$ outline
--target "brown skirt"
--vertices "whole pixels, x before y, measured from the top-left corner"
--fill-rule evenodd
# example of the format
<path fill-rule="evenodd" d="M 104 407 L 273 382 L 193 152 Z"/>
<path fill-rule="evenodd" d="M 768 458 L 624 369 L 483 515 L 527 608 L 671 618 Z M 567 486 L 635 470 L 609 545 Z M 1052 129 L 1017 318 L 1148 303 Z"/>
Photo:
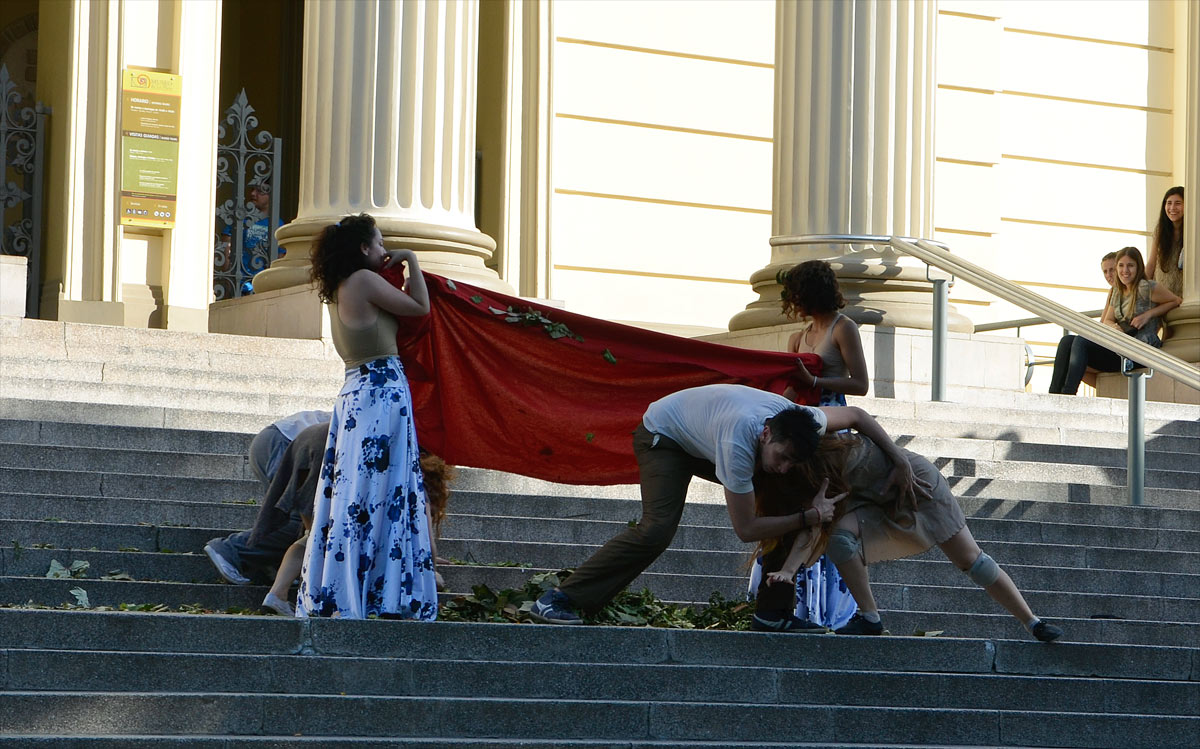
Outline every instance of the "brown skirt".
<path fill-rule="evenodd" d="M 913 513 L 907 502 L 899 503 L 895 489 L 885 497 L 880 491 L 892 468 L 891 462 L 879 447 L 863 435 L 856 435 L 860 442 L 849 450 L 844 474 L 850 486 L 850 495 L 845 501 L 844 512 L 856 514 L 860 528 L 864 560 L 867 564 L 913 556 L 950 539 L 966 526 L 965 516 L 943 476 L 929 460 L 908 450 L 903 451 L 910 461 L 914 474 L 932 485 L 931 499 L 918 499 L 917 512 Z"/>

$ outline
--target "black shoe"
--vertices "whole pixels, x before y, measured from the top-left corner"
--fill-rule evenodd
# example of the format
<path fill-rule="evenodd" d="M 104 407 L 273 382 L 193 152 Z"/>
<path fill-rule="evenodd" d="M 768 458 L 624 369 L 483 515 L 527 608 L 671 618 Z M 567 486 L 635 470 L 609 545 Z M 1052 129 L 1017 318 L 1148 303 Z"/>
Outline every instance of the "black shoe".
<path fill-rule="evenodd" d="M 829 630 L 821 625 L 787 614 L 773 616 L 769 614 L 765 615 L 755 614 L 751 622 L 751 630 L 763 632 L 810 633 L 825 633 Z"/>
<path fill-rule="evenodd" d="M 860 614 L 856 613 L 847 624 L 842 627 L 835 630 L 836 634 L 843 635 L 865 635 L 878 636 L 884 632 L 882 622 L 871 622 Z"/>
<path fill-rule="evenodd" d="M 1062 636 L 1064 631 L 1060 628 L 1040 620 L 1031 628 L 1031 632 L 1036 639 L 1042 642 L 1051 642 Z"/>

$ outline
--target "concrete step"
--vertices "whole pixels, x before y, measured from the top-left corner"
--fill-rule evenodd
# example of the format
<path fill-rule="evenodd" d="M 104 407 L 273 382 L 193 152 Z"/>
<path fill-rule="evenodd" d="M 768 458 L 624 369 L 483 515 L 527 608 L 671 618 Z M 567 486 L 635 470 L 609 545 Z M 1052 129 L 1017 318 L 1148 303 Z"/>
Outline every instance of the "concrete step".
<path fill-rule="evenodd" d="M 964 425 L 1056 426 L 1060 428 L 1125 432 L 1127 428 L 1128 402 L 1122 399 L 1051 396 L 1044 394 L 1012 392 L 989 393 L 988 404 L 926 401 L 867 397 L 848 397 L 849 405 L 862 407 L 876 417 L 953 423 L 958 430 Z M 1195 437 L 1200 436 L 1200 405 L 1167 403 L 1147 401 L 1144 415 L 1147 434 L 1164 434 Z"/>
<path fill-rule="evenodd" d="M 1059 426 L 1054 422 L 1059 415 L 1054 413 L 1041 424 L 1016 425 L 999 421 L 992 423 L 953 422 L 942 420 L 918 420 L 881 416 L 877 419 L 890 435 L 901 436 L 960 438 L 979 440 L 993 440 L 1010 443 L 1031 443 L 1070 446 L 1083 446 L 1124 450 L 1128 447 L 1128 428 L 1080 429 Z M 1146 429 L 1147 449 L 1162 452 L 1177 452 L 1195 454 L 1200 451 L 1200 437 L 1157 433 L 1152 429 Z M 1172 422 L 1160 421 L 1158 426 L 1163 429 Z"/>
<path fill-rule="evenodd" d="M 959 695 L 955 703 L 958 709 L 1138 713 L 1144 704 L 1155 704 L 1161 714 L 1190 715 L 1200 712 L 1200 682 L 1119 678 L 1072 678 L 1065 690 L 1062 677 L 881 671 L 814 667 L 794 668 L 720 665 L 569 663 L 499 660 L 406 659 L 400 662 L 392 658 L 305 656 L 302 669 L 295 668 L 297 656 L 153 653 L 106 651 L 8 649 L 8 674 L 3 689 L 15 691 L 74 691 L 331 694 L 548 699 L 556 696 L 565 684 L 574 684 L 575 699 L 597 700 L 797 704 L 810 702 L 812 689 L 820 689 L 828 704 L 873 706 L 882 694 L 893 695 L 893 706 L 938 708 L 947 693 Z M 518 682 L 510 677 L 516 669 L 523 675 Z"/>
<path fill-rule="evenodd" d="M 256 356 L 228 355 L 218 361 L 210 361 L 208 368 L 196 368 L 193 362 L 180 362 L 175 367 L 159 359 L 154 352 L 143 352 L 133 361 L 98 358 L 94 361 L 35 358 L 25 359 L 0 358 L 0 378 L 7 380 L 43 379 L 59 387 L 70 387 L 73 383 L 84 382 L 107 386 L 135 386 L 151 392 L 169 383 L 178 384 L 185 381 L 192 389 L 216 392 L 273 392 L 283 395 L 303 395 L 324 391 L 336 393 L 344 379 L 344 365 L 340 362 L 264 359 Z"/>
<path fill-rule="evenodd" d="M 856 726 L 857 740 L 917 743 L 935 741 L 974 745 L 1045 745 L 1092 747 L 1118 742 L 1123 746 L 1185 745 L 1200 729 L 1200 717 L 1169 715 L 1125 715 L 956 709 L 782 705 L 738 705 L 726 703 L 561 700 L 415 697 L 157 693 L 142 694 L 11 691 L 0 695 L 0 732 L 61 734 L 60 715 L 71 715 L 78 731 L 96 734 L 128 733 L 249 735 L 274 732 L 279 725 L 306 736 L 339 736 L 351 726 L 358 735 L 379 736 L 507 737 L 700 740 L 719 741 L 769 740 L 796 732 L 799 725 L 808 740 L 836 741 L 848 725 Z M 53 700 L 56 715 L 39 708 L 48 700 Z M 547 717 L 565 711 L 573 720 L 561 721 Z"/>
<path fill-rule="evenodd" d="M 171 387 L 161 386 L 151 389 L 138 386 L 37 378 L 4 377 L 4 397 L 25 400 L 49 400 L 98 404 L 122 405 L 130 403 L 168 408 L 201 411 L 213 410 L 243 414 L 264 425 L 287 414 L 302 410 L 331 409 L 338 387 L 330 387 L 325 394 L 279 394 L 267 391 L 242 392 L 227 390 L 200 391 L 185 387 Z M 260 415 L 270 416 L 263 420 Z"/>
<path fill-rule="evenodd" d="M 127 427 L 63 422 L 0 418 L 0 442 L 28 445 L 47 445 L 77 447 L 118 447 L 128 450 L 151 450 L 212 455 L 245 455 L 250 445 L 250 434 L 154 427 Z"/>
<path fill-rule="evenodd" d="M 150 474 L 164 478 L 202 477 L 214 478 L 255 479 L 245 454 L 216 455 L 157 450 L 131 449 L 127 447 L 65 446 L 36 445 L 0 441 L 0 467 L 27 470 L 42 470 L 57 471 L 69 466 L 72 471 L 93 474 Z"/>
<path fill-rule="evenodd" d="M 414 657 L 460 661 L 494 661 L 500 653 L 506 660 L 564 663 L 656 664 L 755 667 L 799 667 L 819 669 L 874 669 L 897 672 L 1070 676 L 1191 681 L 1200 662 L 1200 649 L 1143 645 L 1093 644 L 1068 641 L 1046 645 L 1032 641 L 1014 620 L 1015 636 L 985 640 L 948 637 L 889 637 L 799 636 L 745 632 L 593 626 L 563 627 L 477 623 L 310 620 L 269 617 L 0 609 L 0 648 L 21 649 L 365 657 L 389 658 L 399 665 Z M 1121 626 L 1130 622 L 1094 621 L 1096 626 Z M 901 618 L 899 613 L 888 613 L 889 624 Z M 953 615 L 962 618 L 983 618 L 976 615 Z M 1006 614 L 990 617 L 1011 620 Z"/>

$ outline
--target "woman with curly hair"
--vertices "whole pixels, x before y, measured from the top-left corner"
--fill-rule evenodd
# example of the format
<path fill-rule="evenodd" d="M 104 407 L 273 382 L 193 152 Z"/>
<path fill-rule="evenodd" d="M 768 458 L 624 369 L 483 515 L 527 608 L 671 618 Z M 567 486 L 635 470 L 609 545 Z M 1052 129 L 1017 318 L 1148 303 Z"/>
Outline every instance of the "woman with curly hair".
<path fill-rule="evenodd" d="M 787 350 L 792 353 L 814 353 L 820 357 L 823 365 L 821 377 L 814 376 L 802 365 L 798 366 L 801 385 L 820 388 L 820 406 L 846 406 L 845 395 L 865 395 L 869 387 L 869 377 L 857 325 L 839 311 L 845 305 L 835 273 L 827 261 L 812 260 L 797 265 L 780 275 L 783 311 L 788 319 L 807 318 L 808 324 L 790 336 Z M 821 626 L 835 628 L 845 625 L 854 614 L 855 602 L 833 564 L 824 556 L 806 565 L 796 579 L 796 594 L 795 616 Z M 761 583 L 762 559 L 755 560 L 750 582 L 750 594 L 755 595 Z M 795 401 L 795 392 L 790 388 L 782 394 Z"/>
<path fill-rule="evenodd" d="M 1182 287 L 1183 255 L 1182 246 L 1184 235 L 1184 186 L 1176 186 L 1168 189 L 1164 195 L 1152 242 L 1146 260 L 1146 277 L 1162 284 L 1177 297 L 1182 295 Z"/>
<path fill-rule="evenodd" d="M 782 476 L 756 476 L 756 504 L 760 516 L 789 515 L 806 509 L 814 488 L 838 494 L 831 526 L 805 528 L 781 538 L 767 540 L 761 545 L 766 573 L 757 608 L 771 610 L 791 602 L 791 582 L 807 562 L 824 553 L 834 561 L 858 603 L 858 612 L 837 634 L 880 635 L 885 631 L 870 585 L 867 564 L 917 555 L 936 545 L 955 566 L 1026 627 L 1035 639 L 1047 643 L 1063 635 L 1059 628 L 1036 617 L 1009 575 L 975 542 L 957 501 L 939 470 L 924 457 L 898 447 L 872 417 L 860 408 L 823 408 L 828 426 L 815 451 Z"/>
<path fill-rule="evenodd" d="M 425 316 L 431 309 L 426 285 L 413 250 L 385 250 L 382 236 L 373 217 L 361 213 L 324 228 L 313 247 L 311 275 L 321 300 L 328 305 L 333 342 L 346 367 L 346 381 L 335 403 L 312 514 L 312 529 L 305 551 L 296 609 L 297 616 L 331 616 L 362 619 L 370 616 L 433 620 L 437 614 L 437 595 L 427 499 L 412 413 L 411 393 L 396 348 L 397 316 Z M 378 271 L 398 263 L 407 263 L 407 283 L 403 290 L 393 287 Z"/>

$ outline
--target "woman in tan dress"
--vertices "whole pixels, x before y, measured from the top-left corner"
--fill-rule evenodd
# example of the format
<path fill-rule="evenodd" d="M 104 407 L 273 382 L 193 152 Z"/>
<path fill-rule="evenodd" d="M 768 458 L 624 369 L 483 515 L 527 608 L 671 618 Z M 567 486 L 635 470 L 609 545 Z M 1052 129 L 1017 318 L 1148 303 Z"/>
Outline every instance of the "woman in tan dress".
<path fill-rule="evenodd" d="M 1176 186 L 1167 190 L 1164 196 L 1150 249 L 1147 255 L 1145 272 L 1147 277 L 1162 284 L 1176 296 L 1182 296 L 1183 255 L 1182 246 L 1184 234 L 1184 186 Z"/>
<path fill-rule="evenodd" d="M 827 431 L 816 453 L 786 476 L 786 484 L 763 483 L 758 495 L 760 514 L 771 515 L 797 511 L 793 506 L 827 484 L 829 492 L 846 494 L 838 503 L 832 528 L 800 530 L 792 537 L 764 543 L 764 567 L 769 587 L 787 590 L 804 562 L 814 560 L 823 553 L 833 560 L 858 604 L 858 611 L 849 623 L 835 631 L 839 634 L 879 635 L 884 630 L 869 583 L 867 564 L 917 555 L 937 544 L 947 558 L 1029 629 L 1035 638 L 1046 643 L 1061 636 L 1062 630 L 1037 618 L 1009 576 L 978 546 L 966 524 L 963 513 L 942 474 L 926 458 L 898 447 L 872 417 L 857 407 L 823 409 L 828 419 Z M 834 433 L 846 427 L 855 430 L 847 434 Z"/>

